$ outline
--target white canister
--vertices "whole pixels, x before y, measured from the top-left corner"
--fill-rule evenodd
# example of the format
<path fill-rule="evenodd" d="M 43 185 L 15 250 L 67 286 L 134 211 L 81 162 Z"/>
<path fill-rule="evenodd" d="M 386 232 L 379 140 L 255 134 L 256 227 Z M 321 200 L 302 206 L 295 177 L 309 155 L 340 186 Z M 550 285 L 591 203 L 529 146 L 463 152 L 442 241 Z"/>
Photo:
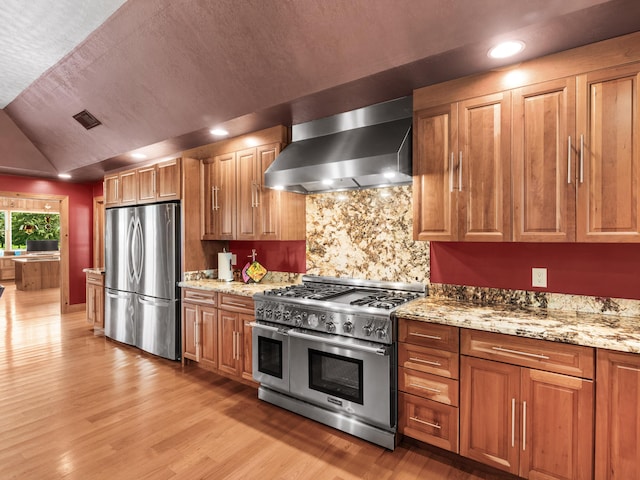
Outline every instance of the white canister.
<path fill-rule="evenodd" d="M 218 255 L 218 279 L 225 281 L 233 281 L 233 272 L 231 264 L 232 257 L 232 253 L 228 252 L 219 252 Z"/>

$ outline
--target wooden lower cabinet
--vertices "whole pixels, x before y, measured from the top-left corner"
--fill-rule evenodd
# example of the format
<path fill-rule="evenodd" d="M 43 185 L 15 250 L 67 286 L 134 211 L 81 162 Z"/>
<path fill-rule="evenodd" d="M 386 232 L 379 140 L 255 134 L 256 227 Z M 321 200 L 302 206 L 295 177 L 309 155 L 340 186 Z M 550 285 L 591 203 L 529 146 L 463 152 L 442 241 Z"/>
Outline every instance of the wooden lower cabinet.
<path fill-rule="evenodd" d="M 87 322 L 95 328 L 104 329 L 104 275 L 98 273 L 86 272 L 86 312 Z"/>
<path fill-rule="evenodd" d="M 10 280 L 15 279 L 15 264 L 11 257 L 9 258 L 0 258 L 0 280 Z"/>
<path fill-rule="evenodd" d="M 399 318 L 398 369 L 398 387 L 399 391 L 398 414 L 398 431 L 404 435 L 456 453 L 459 451 L 458 441 L 459 417 L 458 407 L 459 347 L 459 328 Z"/>
<path fill-rule="evenodd" d="M 596 415 L 595 476 L 596 480 L 627 480 L 640 479 L 640 355 L 602 350 L 598 350 L 597 355 Z"/>
<path fill-rule="evenodd" d="M 219 370 L 227 374 L 248 380 L 253 382 L 251 364 L 252 360 L 251 337 L 251 328 L 250 323 L 255 319 L 253 298 L 230 294 L 221 293 L 218 314 L 219 358 Z"/>
<path fill-rule="evenodd" d="M 590 380 L 472 357 L 461 356 L 460 405 L 461 411 L 460 454 L 525 478 L 538 479 L 593 479 L 593 423 L 594 385 Z"/>
<path fill-rule="evenodd" d="M 216 370 L 218 366 L 218 342 L 217 311 L 216 306 L 217 302 L 216 293 L 193 289 L 183 289 L 182 298 L 182 341 L 183 345 L 182 352 L 183 361 L 188 360 L 198 362 L 200 366 L 209 370 Z"/>

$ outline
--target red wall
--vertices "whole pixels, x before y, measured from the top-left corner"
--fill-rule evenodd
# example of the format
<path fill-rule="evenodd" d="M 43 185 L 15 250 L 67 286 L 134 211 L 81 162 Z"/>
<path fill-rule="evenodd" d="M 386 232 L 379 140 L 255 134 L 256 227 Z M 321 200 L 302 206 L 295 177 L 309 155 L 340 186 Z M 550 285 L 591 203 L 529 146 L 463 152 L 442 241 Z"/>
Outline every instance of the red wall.
<path fill-rule="evenodd" d="M 70 304 L 80 304 L 85 302 L 85 275 L 82 270 L 92 265 L 92 244 L 93 198 L 95 188 L 93 184 L 82 184 L 26 177 L 4 175 L 0 175 L 0 191 L 39 194 L 65 195 L 69 197 L 69 274 Z"/>
<path fill-rule="evenodd" d="M 501 243 L 483 243 L 431 242 L 430 258 L 431 268 L 431 282 L 461 285 L 554 292 L 560 293 L 635 299 L 640 299 L 640 244 L 599 244 Z M 531 288 L 531 267 L 547 268 L 548 288 Z"/>
<path fill-rule="evenodd" d="M 232 253 L 237 254 L 237 264 L 234 268 L 242 269 L 245 264 L 250 260 L 251 250 L 255 247 L 257 255 L 256 259 L 269 271 L 302 273 L 306 273 L 306 243 L 303 239 L 302 241 L 229 241 L 229 249 Z"/>

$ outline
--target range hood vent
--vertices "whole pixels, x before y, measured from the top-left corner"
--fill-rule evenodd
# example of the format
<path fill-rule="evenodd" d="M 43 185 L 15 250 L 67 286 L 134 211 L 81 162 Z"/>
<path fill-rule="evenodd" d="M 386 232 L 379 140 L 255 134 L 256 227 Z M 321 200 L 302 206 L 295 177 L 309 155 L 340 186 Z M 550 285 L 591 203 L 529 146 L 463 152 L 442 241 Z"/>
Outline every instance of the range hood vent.
<path fill-rule="evenodd" d="M 265 186 L 304 194 L 408 184 L 412 182 L 411 144 L 412 106 L 412 97 L 409 96 L 298 125 L 292 127 L 292 141 L 265 172 Z"/>

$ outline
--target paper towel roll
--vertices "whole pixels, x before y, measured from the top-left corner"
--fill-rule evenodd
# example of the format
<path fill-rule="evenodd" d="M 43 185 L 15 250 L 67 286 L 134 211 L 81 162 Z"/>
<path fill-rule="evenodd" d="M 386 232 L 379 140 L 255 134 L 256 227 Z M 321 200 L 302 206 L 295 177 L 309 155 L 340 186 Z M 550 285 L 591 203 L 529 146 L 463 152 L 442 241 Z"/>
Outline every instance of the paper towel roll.
<path fill-rule="evenodd" d="M 232 253 L 228 252 L 219 252 L 218 255 L 218 279 L 228 281 L 233 281 L 233 273 L 232 269 L 231 264 Z"/>

